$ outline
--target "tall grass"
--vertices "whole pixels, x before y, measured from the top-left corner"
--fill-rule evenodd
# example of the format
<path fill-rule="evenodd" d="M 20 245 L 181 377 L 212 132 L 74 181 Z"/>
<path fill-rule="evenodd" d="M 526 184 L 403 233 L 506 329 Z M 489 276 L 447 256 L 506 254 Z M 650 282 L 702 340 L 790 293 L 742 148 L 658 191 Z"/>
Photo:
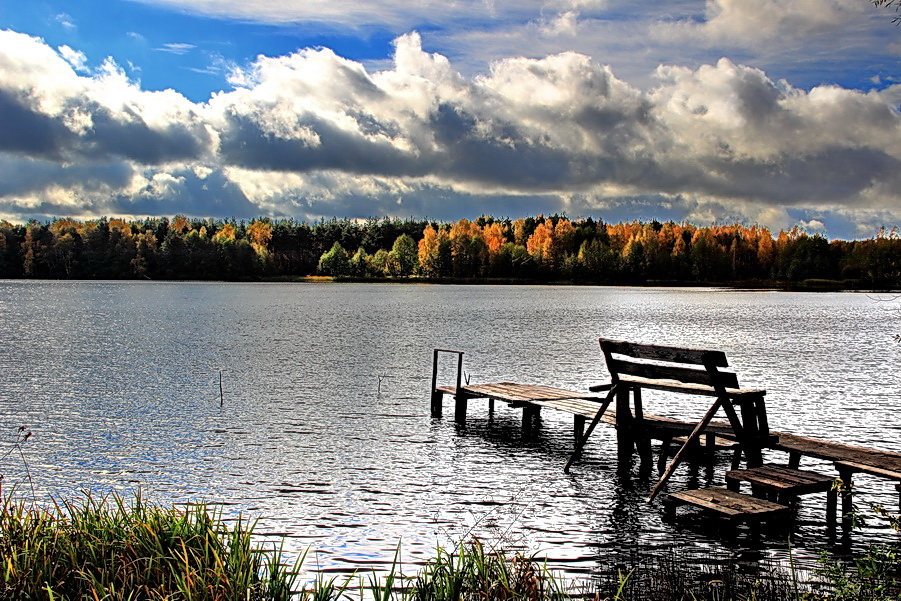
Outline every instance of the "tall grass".
<path fill-rule="evenodd" d="M 566 582 L 531 557 L 488 549 L 477 541 L 449 549 L 438 547 L 434 556 L 412 577 L 403 577 L 398 556 L 387 575 L 353 576 L 326 578 L 321 574 L 299 591 L 299 572 L 303 557 L 288 565 L 280 547 L 261 548 L 253 540 L 254 523 L 241 519 L 226 524 L 221 513 L 201 504 L 169 509 L 145 502 L 140 496 L 127 500 L 119 496 L 97 497 L 87 494 L 78 500 L 42 507 L 4 495 L 0 504 L 0 601 L 291 601 L 337 601 L 352 598 L 379 601 L 563 601 L 571 598 L 592 601 L 863 601 L 901 601 L 901 552 L 894 548 L 874 548 L 848 562 L 823 561 L 817 573 L 823 581 L 799 587 L 798 573 L 791 570 L 748 571 L 738 564 L 711 561 L 706 568 L 675 551 L 670 557 L 633 557 L 607 576 L 588 582 Z"/>
<path fill-rule="evenodd" d="M 146 503 L 138 496 L 129 502 L 118 496 L 98 498 L 88 494 L 82 499 L 44 508 L 3 496 L 0 518 L 0 598 L 7 600 L 29 599 L 118 601 L 155 600 L 216 601 L 288 601 L 297 577 L 297 566 L 284 566 L 280 549 L 263 550 L 251 541 L 253 525 L 239 519 L 230 526 L 223 522 L 220 514 L 203 505 L 190 506 L 184 509 L 164 508 Z"/>

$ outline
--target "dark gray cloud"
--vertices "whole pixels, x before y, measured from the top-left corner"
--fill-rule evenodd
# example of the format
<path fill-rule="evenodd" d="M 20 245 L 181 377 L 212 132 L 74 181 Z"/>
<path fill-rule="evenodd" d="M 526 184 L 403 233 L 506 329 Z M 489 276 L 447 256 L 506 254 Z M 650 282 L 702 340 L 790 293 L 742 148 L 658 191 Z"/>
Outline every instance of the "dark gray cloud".
<path fill-rule="evenodd" d="M 175 170 L 168 177 L 151 179 L 140 190 L 130 194 L 118 194 L 111 197 L 107 206 L 109 214 L 150 215 L 170 215 L 178 213 L 190 216 L 224 218 L 251 218 L 260 216 L 260 210 L 258 206 L 250 202 L 239 186 L 230 180 L 220 170 L 199 175 L 191 170 Z"/>

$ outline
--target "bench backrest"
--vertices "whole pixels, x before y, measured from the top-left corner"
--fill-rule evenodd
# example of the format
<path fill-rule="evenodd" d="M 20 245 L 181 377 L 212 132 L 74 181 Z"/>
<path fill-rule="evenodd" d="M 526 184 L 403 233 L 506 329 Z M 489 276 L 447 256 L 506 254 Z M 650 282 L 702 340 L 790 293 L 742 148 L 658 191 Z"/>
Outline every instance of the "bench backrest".
<path fill-rule="evenodd" d="M 739 389 L 737 375 L 731 371 L 722 371 L 718 368 L 729 367 L 725 353 L 720 351 L 653 345 L 639 344 L 623 341 L 599 338 L 600 346 L 614 383 L 617 383 L 622 375 L 635 376 L 652 380 L 676 381 L 684 384 L 698 384 L 712 387 L 721 393 L 724 388 Z"/>

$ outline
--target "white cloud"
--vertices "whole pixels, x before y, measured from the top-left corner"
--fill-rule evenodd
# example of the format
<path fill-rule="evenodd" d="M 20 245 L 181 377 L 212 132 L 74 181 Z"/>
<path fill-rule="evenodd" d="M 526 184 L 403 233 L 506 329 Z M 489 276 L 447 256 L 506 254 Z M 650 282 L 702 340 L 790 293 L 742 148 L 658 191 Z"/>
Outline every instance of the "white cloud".
<path fill-rule="evenodd" d="M 397 0 L 284 0 L 277 2 L 265 0 L 139 0 L 145 3 L 220 18 L 236 19 L 270 24 L 321 23 L 357 27 L 386 26 L 395 30 L 428 24 L 446 24 L 456 22 L 473 22 L 538 14 L 544 4 L 541 0 L 524 0 L 520 2 L 480 0 L 423 0 L 413 3 Z"/>
<path fill-rule="evenodd" d="M 513 207 L 616 208 L 621 212 L 656 209 L 655 215 L 699 220 L 741 220 L 785 227 L 799 221 L 827 223 L 825 215 L 859 215 L 868 226 L 877 216 L 901 219 L 901 117 L 889 91 L 867 93 L 823 85 L 806 91 L 768 77 L 764 71 L 725 60 L 698 67 L 660 67 L 657 86 L 646 93 L 618 78 L 610 67 L 571 51 L 539 58 L 510 58 L 494 62 L 486 74 L 464 77 L 444 55 L 424 52 L 417 33 L 397 38 L 392 68 L 374 72 L 327 49 L 306 49 L 281 57 L 260 57 L 251 65 L 233 71 L 234 90 L 215 94 L 207 104 L 192 103 L 174 91 L 146 92 L 130 81 L 110 58 L 90 77 L 77 73 L 72 64 L 37 38 L 0 31 L 0 110 L 11 117 L 0 122 L 1 210 L 58 210 L 80 204 L 86 210 L 135 214 L 183 212 L 248 216 L 259 212 L 305 216 L 407 214 L 443 216 L 451 211 L 510 213 Z"/>
<path fill-rule="evenodd" d="M 69 30 L 73 30 L 77 28 L 74 21 L 70 15 L 66 13 L 60 13 L 55 16 L 56 22 L 60 24 L 63 28 Z"/>
<path fill-rule="evenodd" d="M 62 57 L 77 71 L 82 72 L 87 72 L 88 70 L 86 66 L 87 57 L 83 52 L 77 51 L 66 45 L 62 45 L 57 48 L 57 50 Z"/>
<path fill-rule="evenodd" d="M 162 46 L 154 49 L 158 51 L 179 55 L 184 55 L 197 47 L 193 44 L 187 43 L 166 43 Z"/>

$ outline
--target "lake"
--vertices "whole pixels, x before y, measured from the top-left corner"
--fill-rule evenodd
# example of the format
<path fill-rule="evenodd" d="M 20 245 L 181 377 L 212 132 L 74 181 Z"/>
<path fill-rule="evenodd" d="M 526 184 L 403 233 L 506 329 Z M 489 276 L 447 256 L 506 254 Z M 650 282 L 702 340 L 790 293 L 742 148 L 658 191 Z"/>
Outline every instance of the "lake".
<path fill-rule="evenodd" d="M 0 466 L 4 489 L 31 498 L 28 469 L 37 498 L 68 498 L 84 490 L 134 492 L 164 503 L 200 501 L 223 503 L 226 513 L 260 516 L 260 533 L 285 536 L 288 550 L 314 549 L 307 566 L 338 571 L 385 566 L 399 549 L 404 561 L 424 561 L 437 545 L 476 536 L 540 554 L 573 577 L 602 570 L 631 548 L 665 549 L 686 543 L 699 554 L 735 553 L 752 558 L 786 553 L 787 541 L 775 534 L 763 549 L 728 548 L 698 519 L 664 523 L 659 503 L 649 507 L 644 499 L 652 482 L 617 476 L 614 429 L 600 426 L 571 475 L 561 472 L 572 447 L 571 416 L 546 412 L 535 437 L 522 436 L 519 411 L 499 405 L 490 424 L 485 401 L 471 401 L 467 426 L 454 425 L 450 400 L 442 420 L 429 416 L 431 352 L 436 347 L 466 351 L 464 368 L 473 383 L 504 380 L 541 383 L 580 390 L 606 379 L 597 337 L 725 350 L 745 386 L 766 388 L 770 425 L 778 430 L 901 452 L 901 427 L 897 415 L 901 319 L 898 302 L 885 295 L 858 293 L 799 293 L 683 288 L 338 284 L 1 281 L 0 286 Z M 823 495 L 804 498 L 793 543 L 796 554 L 811 557 L 828 546 L 822 525 Z M 645 394 L 646 411 L 688 419 L 699 419 L 709 400 L 695 402 Z M 863 499 L 897 508 L 897 493 L 889 482 L 863 476 L 856 479 Z M 854 544 L 895 538 L 885 526 L 875 522 Z M 707 482 L 683 466 L 669 485 L 673 489 Z M 34 432 L 18 455 L 11 446 L 19 425 Z M 720 481 L 728 459 L 722 456 L 714 474 Z"/>

